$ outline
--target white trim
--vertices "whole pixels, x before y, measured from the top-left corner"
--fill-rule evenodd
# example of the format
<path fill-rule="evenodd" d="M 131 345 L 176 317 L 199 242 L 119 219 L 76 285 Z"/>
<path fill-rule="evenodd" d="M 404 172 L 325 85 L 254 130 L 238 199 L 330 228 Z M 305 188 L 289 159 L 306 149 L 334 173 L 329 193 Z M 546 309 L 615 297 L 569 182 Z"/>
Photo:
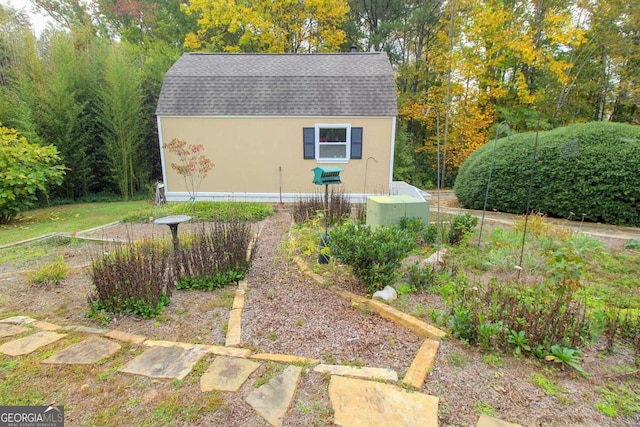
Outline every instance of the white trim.
<path fill-rule="evenodd" d="M 390 146 L 390 159 L 389 188 L 390 193 L 393 186 L 393 175 L 394 165 L 395 145 L 396 123 L 396 117 L 392 117 L 392 128 Z"/>
<path fill-rule="evenodd" d="M 351 137 L 351 123 L 316 123 L 314 127 L 314 138 L 315 158 L 317 163 L 339 163 L 344 164 L 348 163 L 350 159 Z M 320 135 L 320 129 L 345 129 L 345 133 L 346 141 L 342 141 L 335 143 L 328 142 L 327 145 L 345 146 L 345 158 L 324 158 L 320 157 L 320 143 L 319 139 Z"/>
<path fill-rule="evenodd" d="M 163 145 L 163 135 L 161 121 L 160 116 L 158 116 L 157 119 L 158 132 L 158 136 L 160 152 L 161 166 L 162 170 L 163 180 L 165 195 L 169 188 L 166 173 L 166 166 Z"/>
<path fill-rule="evenodd" d="M 199 192 L 196 198 L 197 201 L 203 201 L 224 202 L 228 201 L 247 202 L 254 202 L 277 203 L 280 201 L 280 193 L 244 193 L 222 192 Z M 190 197 L 189 192 L 168 192 L 165 199 L 169 202 L 184 202 L 189 201 Z M 282 193 L 282 201 L 285 203 L 293 203 L 310 194 L 315 194 L 312 192 L 304 193 Z M 374 194 L 352 193 L 344 193 L 352 203 L 361 203 L 365 202 L 367 197 Z M 324 190 L 322 185 L 322 187 L 322 193 Z"/>

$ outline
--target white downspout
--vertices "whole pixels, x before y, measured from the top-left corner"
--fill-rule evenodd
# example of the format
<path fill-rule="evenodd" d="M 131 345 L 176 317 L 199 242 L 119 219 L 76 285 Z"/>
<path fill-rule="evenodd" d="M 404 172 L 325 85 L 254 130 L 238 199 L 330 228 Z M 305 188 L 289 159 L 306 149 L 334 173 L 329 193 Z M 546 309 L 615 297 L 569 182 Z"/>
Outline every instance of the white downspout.
<path fill-rule="evenodd" d="M 395 115 L 392 119 L 392 125 L 391 140 L 390 160 L 389 185 L 388 187 L 389 195 L 391 195 L 392 189 L 393 176 L 394 162 L 395 143 L 396 123 L 396 118 Z"/>

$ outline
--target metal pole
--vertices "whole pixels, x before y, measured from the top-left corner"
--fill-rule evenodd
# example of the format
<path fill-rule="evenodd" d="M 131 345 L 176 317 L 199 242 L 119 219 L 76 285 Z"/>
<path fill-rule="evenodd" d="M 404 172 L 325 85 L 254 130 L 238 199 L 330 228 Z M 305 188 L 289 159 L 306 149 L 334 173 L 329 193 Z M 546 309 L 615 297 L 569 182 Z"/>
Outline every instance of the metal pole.
<path fill-rule="evenodd" d="M 550 103 L 545 105 L 539 110 L 533 149 L 532 158 L 531 170 L 528 187 L 527 198 L 525 213 L 525 222 L 523 232 L 519 265 L 515 266 L 518 270 L 517 278 L 519 279 L 522 271 L 524 267 L 523 262 L 524 249 L 526 241 L 526 234 L 530 212 L 530 204 L 532 193 L 532 189 L 535 170 L 537 157 L 538 139 L 540 128 L 542 112 L 543 110 L 552 105 L 558 105 L 558 109 L 561 107 L 566 108 L 573 117 L 573 113 L 566 103 L 561 101 L 558 103 Z"/>
<path fill-rule="evenodd" d="M 477 250 L 479 250 L 483 231 L 483 228 L 487 206 L 492 173 L 494 165 L 496 149 L 497 142 L 498 138 L 502 131 L 510 130 L 509 124 L 505 120 L 499 124 L 496 130 L 496 135 L 493 142 L 492 155 L 488 175 L 482 216 L 477 247 Z M 504 126 L 503 130 L 500 128 Z"/>
<path fill-rule="evenodd" d="M 431 110 L 435 111 L 436 123 L 436 129 L 437 151 L 437 225 L 437 252 L 438 262 L 440 257 L 441 235 L 440 212 L 440 192 L 441 188 L 440 171 L 440 124 L 439 113 L 438 109 L 434 106 L 430 106 L 423 110 L 423 114 L 426 118 Z"/>

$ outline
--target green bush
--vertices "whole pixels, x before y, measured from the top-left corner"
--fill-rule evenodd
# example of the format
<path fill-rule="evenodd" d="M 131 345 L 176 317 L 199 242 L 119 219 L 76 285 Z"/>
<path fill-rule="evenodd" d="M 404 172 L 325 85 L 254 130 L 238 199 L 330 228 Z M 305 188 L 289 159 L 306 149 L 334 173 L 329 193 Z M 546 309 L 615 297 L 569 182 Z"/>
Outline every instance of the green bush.
<path fill-rule="evenodd" d="M 36 144 L 30 143 L 16 130 L 0 126 L 0 223 L 9 223 L 17 214 L 31 208 L 37 199 L 38 193 L 46 193 L 50 186 L 61 184 L 65 171 L 65 167 L 59 164 L 61 160 L 57 149 L 54 145 L 43 146 Z"/>
<path fill-rule="evenodd" d="M 593 122 L 569 126 L 539 133 L 536 165 L 533 180 L 530 209 L 552 216 L 581 220 L 583 216 L 585 220 L 620 225 L 640 226 L 640 127 L 621 123 Z M 505 212 L 524 214 L 526 209 L 535 133 L 524 133 L 501 139 L 497 143 L 487 208 Z M 472 209 L 483 209 L 493 144 L 486 144 L 471 155 L 458 171 L 454 189 L 461 206 Z"/>
<path fill-rule="evenodd" d="M 329 236 L 330 253 L 352 267 L 355 276 L 365 284 L 369 292 L 374 292 L 392 284 L 400 278 L 399 269 L 401 262 L 415 246 L 415 239 L 406 231 L 397 226 L 370 228 L 372 227 L 347 223 L 330 231 Z"/>
<path fill-rule="evenodd" d="M 468 212 L 464 214 L 455 216 L 451 222 L 450 228 L 448 234 L 447 239 L 450 244 L 459 244 L 465 236 L 471 233 L 476 226 L 478 222 L 478 218 L 470 215 Z"/>

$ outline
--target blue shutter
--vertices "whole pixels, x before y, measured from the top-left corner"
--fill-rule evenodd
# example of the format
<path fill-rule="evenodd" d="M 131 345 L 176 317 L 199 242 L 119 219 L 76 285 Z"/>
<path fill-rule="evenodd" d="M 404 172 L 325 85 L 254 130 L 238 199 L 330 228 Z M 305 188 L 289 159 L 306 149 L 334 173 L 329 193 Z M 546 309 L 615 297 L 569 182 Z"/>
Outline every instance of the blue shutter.
<path fill-rule="evenodd" d="M 315 159 L 315 128 L 303 128 L 303 159 Z"/>
<path fill-rule="evenodd" d="M 351 159 L 362 159 L 362 147 L 363 127 L 351 127 L 351 149 L 350 153 Z"/>

